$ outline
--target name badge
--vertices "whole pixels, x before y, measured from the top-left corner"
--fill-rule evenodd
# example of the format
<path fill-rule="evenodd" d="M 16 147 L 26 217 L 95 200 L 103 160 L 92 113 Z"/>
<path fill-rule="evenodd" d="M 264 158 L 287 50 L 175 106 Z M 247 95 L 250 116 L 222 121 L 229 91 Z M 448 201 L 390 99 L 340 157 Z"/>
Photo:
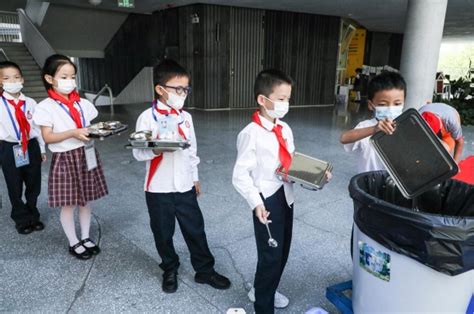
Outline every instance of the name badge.
<path fill-rule="evenodd" d="M 166 140 L 176 140 L 178 132 L 177 131 L 177 122 L 176 120 L 173 116 L 169 115 L 167 116 L 162 116 L 157 119 L 158 127 L 158 133 L 159 139 Z"/>
<path fill-rule="evenodd" d="M 30 161 L 29 162 L 29 157 L 28 150 L 25 152 L 23 152 L 22 147 L 22 145 L 17 145 L 13 146 L 13 151 L 15 162 L 16 167 L 19 168 L 24 166 L 29 165 Z"/>
<path fill-rule="evenodd" d="M 97 159 L 95 150 L 94 141 L 88 141 L 90 142 L 86 142 L 84 148 L 86 160 L 87 167 L 88 171 L 90 171 L 96 168 L 97 168 L 98 164 L 97 163 Z"/>

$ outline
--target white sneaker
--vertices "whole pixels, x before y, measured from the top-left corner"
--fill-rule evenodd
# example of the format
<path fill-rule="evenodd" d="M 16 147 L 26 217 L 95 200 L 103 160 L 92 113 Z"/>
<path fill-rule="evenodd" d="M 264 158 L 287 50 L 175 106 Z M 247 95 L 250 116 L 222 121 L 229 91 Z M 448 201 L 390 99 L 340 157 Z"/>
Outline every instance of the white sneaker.
<path fill-rule="evenodd" d="M 285 296 L 277 291 L 275 293 L 274 303 L 274 307 L 278 309 L 286 308 L 289 304 L 289 299 Z M 255 302 L 255 290 L 253 287 L 249 290 L 248 295 L 248 296 L 251 302 Z"/>

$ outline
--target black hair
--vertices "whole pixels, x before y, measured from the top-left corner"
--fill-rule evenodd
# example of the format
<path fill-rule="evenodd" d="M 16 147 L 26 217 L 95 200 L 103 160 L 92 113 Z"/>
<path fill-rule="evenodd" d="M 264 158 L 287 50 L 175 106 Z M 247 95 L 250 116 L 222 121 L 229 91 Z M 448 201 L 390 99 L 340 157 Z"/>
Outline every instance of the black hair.
<path fill-rule="evenodd" d="M 368 88 L 368 100 L 372 100 L 377 92 L 395 89 L 399 90 L 403 90 L 404 94 L 404 97 L 406 97 L 407 91 L 406 83 L 402 75 L 396 72 L 383 72 L 376 76 L 371 80 L 369 81 Z"/>
<path fill-rule="evenodd" d="M 52 88 L 52 85 L 46 81 L 45 76 L 45 75 L 49 75 L 53 77 L 57 72 L 59 68 L 66 64 L 69 64 L 73 66 L 76 73 L 77 73 L 77 68 L 75 64 L 66 56 L 58 54 L 54 54 L 47 58 L 42 69 L 42 80 L 46 90 Z"/>
<path fill-rule="evenodd" d="M 357 73 L 362 73 L 362 68 L 356 68 L 355 71 Z"/>
<path fill-rule="evenodd" d="M 186 77 L 190 80 L 191 75 L 185 68 L 175 61 L 171 59 L 166 59 L 154 66 L 153 71 L 153 78 L 154 86 L 161 85 L 165 85 L 170 80 L 176 77 Z"/>
<path fill-rule="evenodd" d="M 23 76 L 21 69 L 17 63 L 10 61 L 2 61 L 4 62 L 0 62 L 0 70 L 8 68 L 14 68 L 18 70 L 21 76 Z"/>
<path fill-rule="evenodd" d="M 260 72 L 257 76 L 255 80 L 254 87 L 254 96 L 256 101 L 259 95 L 263 95 L 267 97 L 272 93 L 274 88 L 279 85 L 284 84 L 293 85 L 293 79 L 282 71 L 275 69 L 268 69 Z"/>

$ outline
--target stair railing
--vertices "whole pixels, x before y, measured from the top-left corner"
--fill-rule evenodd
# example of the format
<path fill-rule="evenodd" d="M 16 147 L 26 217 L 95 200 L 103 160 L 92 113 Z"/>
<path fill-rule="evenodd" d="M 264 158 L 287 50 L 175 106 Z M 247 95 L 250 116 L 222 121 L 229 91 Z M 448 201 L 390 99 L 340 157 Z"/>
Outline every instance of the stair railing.
<path fill-rule="evenodd" d="M 0 42 L 21 42 L 22 40 L 20 29 L 18 14 L 15 12 L 0 11 Z"/>
<path fill-rule="evenodd" d="M 108 91 L 109 98 L 110 100 L 111 116 L 114 116 L 114 103 L 112 90 L 106 83 L 102 88 L 96 95 L 93 100 L 93 104 L 95 105 L 98 98 L 106 91 Z"/>
<path fill-rule="evenodd" d="M 1 47 L 0 49 L 0 62 L 5 61 L 9 61 L 9 59 L 7 55 L 3 49 Z"/>

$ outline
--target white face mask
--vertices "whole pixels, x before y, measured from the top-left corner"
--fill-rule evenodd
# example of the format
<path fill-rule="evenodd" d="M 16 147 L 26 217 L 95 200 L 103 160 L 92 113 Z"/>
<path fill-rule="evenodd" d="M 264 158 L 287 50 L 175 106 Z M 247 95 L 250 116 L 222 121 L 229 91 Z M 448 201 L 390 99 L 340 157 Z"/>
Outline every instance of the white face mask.
<path fill-rule="evenodd" d="M 10 94 L 15 94 L 21 91 L 23 87 L 23 84 L 20 82 L 3 82 L 3 90 Z"/>
<path fill-rule="evenodd" d="M 274 105 L 274 109 L 272 110 L 267 109 L 264 105 L 264 107 L 268 115 L 273 118 L 276 119 L 276 118 L 281 119 L 288 113 L 289 109 L 289 102 L 279 101 L 273 101 L 268 98 L 264 96 L 267 100 L 271 101 Z"/>
<path fill-rule="evenodd" d="M 60 79 L 58 80 L 57 81 L 58 85 L 56 88 L 60 93 L 64 94 L 68 94 L 72 92 L 76 87 L 76 81 L 73 79 Z"/>
<path fill-rule="evenodd" d="M 180 96 L 173 93 L 165 90 L 167 92 L 168 96 L 167 105 L 176 110 L 180 110 L 183 108 L 185 100 L 186 100 L 186 96 Z"/>
<path fill-rule="evenodd" d="M 375 116 L 377 120 L 381 120 L 386 119 L 393 120 L 403 113 L 403 105 L 397 105 L 395 106 L 376 106 L 375 109 Z"/>

